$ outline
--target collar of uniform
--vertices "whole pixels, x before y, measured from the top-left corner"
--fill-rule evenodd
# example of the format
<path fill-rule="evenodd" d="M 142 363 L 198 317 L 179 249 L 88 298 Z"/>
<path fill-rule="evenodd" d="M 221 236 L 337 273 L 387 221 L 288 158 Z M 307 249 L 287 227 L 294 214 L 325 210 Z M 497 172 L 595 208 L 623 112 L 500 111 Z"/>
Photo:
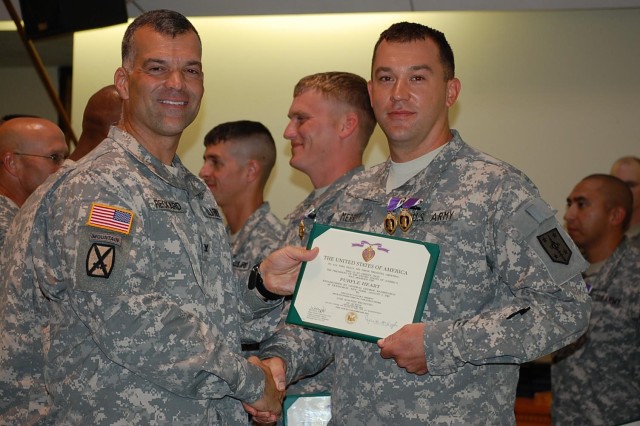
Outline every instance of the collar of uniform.
<path fill-rule="evenodd" d="M 598 274 L 604 276 L 604 277 L 611 276 L 611 271 L 617 268 L 624 256 L 635 256 L 633 245 L 627 237 L 625 237 L 608 258 L 604 262 L 601 268 L 599 269 Z M 601 290 L 608 288 L 612 280 L 608 282 L 598 282 L 598 288 Z"/>
<path fill-rule="evenodd" d="M 4 195 L 5 194 L 0 194 L 0 204 L 4 204 L 4 205 L 8 206 L 9 209 L 17 211 L 19 210 L 19 206 L 10 198 L 9 197 Z"/>
<path fill-rule="evenodd" d="M 130 134 L 118 127 L 112 126 L 109 132 L 109 138 L 111 138 L 140 163 L 146 167 L 153 173 L 170 185 L 180 189 L 187 190 L 191 197 L 200 197 L 207 189 L 206 185 L 199 179 L 187 171 L 180 159 L 176 154 L 171 165 L 176 168 L 177 173 L 172 173 L 164 164 L 151 154 Z"/>
<path fill-rule="evenodd" d="M 386 191 L 386 184 L 388 177 L 391 164 L 391 160 L 389 159 L 370 170 L 372 174 L 366 173 L 353 179 L 352 183 L 347 188 L 347 192 L 351 197 L 366 199 L 382 204 L 386 204 L 391 196 L 397 195 L 404 196 L 412 196 L 416 194 L 407 194 L 403 193 L 403 188 L 418 186 L 415 181 L 428 182 L 428 187 L 421 186 L 421 192 L 426 193 L 431 193 L 434 185 L 439 181 L 439 177 L 458 154 L 465 144 L 456 130 L 450 129 L 453 137 L 442 149 L 441 151 L 425 169 L 418 173 L 401 186 L 388 193 Z"/>
<path fill-rule="evenodd" d="M 311 206 L 313 206 L 317 208 L 322 205 L 324 196 L 321 196 L 316 199 L 316 191 L 314 190 L 290 213 L 285 218 L 285 222 L 289 223 L 292 221 L 299 221 L 301 216 L 308 211 Z M 354 175 L 364 170 L 364 166 L 360 165 L 350 170 L 326 188 L 323 195 L 329 195 L 334 193 L 336 189 L 341 187 L 351 180 Z"/>
<path fill-rule="evenodd" d="M 233 253 L 238 249 L 235 247 L 240 247 L 253 235 L 253 231 L 260 222 L 263 221 L 266 216 L 270 211 L 270 206 L 268 202 L 263 202 L 250 216 L 241 228 L 230 240 L 234 248 Z"/>

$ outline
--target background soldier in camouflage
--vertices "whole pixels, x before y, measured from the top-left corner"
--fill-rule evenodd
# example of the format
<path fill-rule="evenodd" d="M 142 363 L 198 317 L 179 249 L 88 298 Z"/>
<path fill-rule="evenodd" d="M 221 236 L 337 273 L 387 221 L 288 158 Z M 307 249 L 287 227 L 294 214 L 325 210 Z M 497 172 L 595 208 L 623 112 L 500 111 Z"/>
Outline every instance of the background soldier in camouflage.
<path fill-rule="evenodd" d="M 640 158 L 629 156 L 618 159 L 613 165 L 611 169 L 611 174 L 625 182 L 629 187 L 633 196 L 633 205 L 629 227 L 626 234 L 634 244 L 640 247 Z"/>
<path fill-rule="evenodd" d="M 205 151 L 204 162 L 199 174 L 213 193 L 217 203 L 221 207 L 227 222 L 227 230 L 229 235 L 234 271 L 239 278 L 246 280 L 251 268 L 268 254 L 279 248 L 285 229 L 283 224 L 270 210 L 269 203 L 264 201 L 264 189 L 276 160 L 276 152 L 275 143 L 269 130 L 262 123 L 246 120 L 217 124 L 204 138 Z M 252 335 L 246 343 L 249 348 L 253 347 L 264 338 L 265 327 L 268 331 L 271 327 L 267 325 L 261 327 L 256 324 L 250 328 Z M 274 309 L 271 314 L 276 322 L 279 317 L 280 309 Z M 259 324 L 265 324 L 262 319 Z"/>
<path fill-rule="evenodd" d="M 400 424 L 513 424 L 518 365 L 567 345 L 586 330 L 590 305 L 580 273 L 586 267 L 586 262 L 558 223 L 553 212 L 540 197 L 534 184 L 518 170 L 472 148 L 449 126 L 448 112 L 460 95 L 460 81 L 455 76 L 453 53 L 443 34 L 420 24 L 397 23 L 382 33 L 374 51 L 369 92 L 377 120 L 389 140 L 390 160 L 355 177 L 338 201 L 332 218 L 320 217 L 317 221 L 382 234 L 387 213 L 400 215 L 401 206 L 389 207 L 390 198 L 414 198 L 422 201 L 408 209 L 414 224 L 406 231 L 394 230 L 396 236 L 439 244 L 441 252 L 421 323 L 408 324 L 376 344 L 290 327 L 279 332 L 261 356 L 280 357 L 286 361 L 286 380 L 312 372 L 334 355 L 336 374 L 332 390 L 332 424 L 364 425 L 400 425 Z M 561 244 L 556 248 L 543 245 L 537 238 L 547 234 Z M 277 371 L 283 372 L 280 358 L 273 358 L 269 362 L 275 377 Z M 268 287 L 273 292 L 285 292 L 285 288 Z"/>
<path fill-rule="evenodd" d="M 553 423 L 557 425 L 608 425 L 621 424 L 640 419 L 640 318 L 640 249 L 632 245 L 625 235 L 631 217 L 632 205 L 632 195 L 625 183 L 615 177 L 607 175 L 592 175 L 583 179 L 572 191 L 568 197 L 565 218 L 567 230 L 586 258 L 591 264 L 584 275 L 593 305 L 588 331 L 575 343 L 560 351 L 556 356 L 552 365 Z"/>
<path fill-rule="evenodd" d="M 276 160 L 276 152 L 275 143 L 269 130 L 262 123 L 246 120 L 218 124 L 205 136 L 204 143 L 205 147 L 204 162 L 199 174 L 211 190 L 226 219 L 231 243 L 234 271 L 244 278 L 253 266 L 267 254 L 279 248 L 284 231 L 284 225 L 270 210 L 269 203 L 264 201 L 264 189 Z"/>
<path fill-rule="evenodd" d="M 49 120 L 32 117 L 17 117 L 0 124 L 0 248 L 4 242 L 4 238 L 13 218 L 27 198 L 48 176 L 58 170 L 68 155 L 68 151 L 64 134 L 59 127 Z"/>
<path fill-rule="evenodd" d="M 288 113 L 289 121 L 283 136 L 291 142 L 291 153 L 290 165 L 306 174 L 310 179 L 314 189 L 285 219 L 287 226 L 286 243 L 306 246 L 311 228 L 318 212 L 330 209 L 338 195 L 347 185 L 352 176 L 364 170 L 362 163 L 362 157 L 376 124 L 366 87 L 366 80 L 359 76 L 348 72 L 323 72 L 303 77 L 294 87 L 293 100 Z"/>
<path fill-rule="evenodd" d="M 245 408 L 262 420 L 273 420 L 276 416 L 256 410 L 279 412 L 283 393 L 276 390 L 268 369 L 256 357 L 248 361 L 240 355 L 241 323 L 269 304 L 234 279 L 226 233 L 215 200 L 202 181 L 186 169 L 175 154 L 183 130 L 195 119 L 203 93 L 200 38 L 190 22 L 179 13 L 162 10 L 142 14 L 129 25 L 122 43 L 123 64 L 113 76 L 123 103 L 123 118 L 99 146 L 28 200 L 5 244 L 11 255 L 0 259 L 0 269 L 7 278 L 2 288 L 0 370 L 16 373 L 0 386 L 0 399 L 3 403 L 42 402 L 42 390 L 31 387 L 26 373 L 44 371 L 51 402 L 48 421 L 78 424 L 246 424 L 247 418 L 240 401 L 246 401 Z M 305 251 L 293 248 L 272 256 L 264 271 L 266 281 L 295 281 L 296 271 L 289 259 L 310 258 Z M 29 419 L 23 411 L 6 421 L 21 425 Z M 21 387 L 15 395 L 8 386 Z"/>
<path fill-rule="evenodd" d="M 303 77 L 294 87 L 293 100 L 288 113 L 289 121 L 283 136 L 291 142 L 292 155 L 290 165 L 306 174 L 310 179 L 315 189 L 284 219 L 287 225 L 284 243 L 306 247 L 311 229 L 318 213 L 331 211 L 338 196 L 344 191 L 352 177 L 363 170 L 362 157 L 376 124 L 368 94 L 366 80 L 359 76 L 348 72 L 324 72 Z M 325 372 L 291 385 L 287 392 L 291 394 L 327 392 L 332 378 L 332 368 L 328 368 Z M 283 312 L 282 323 L 288 312 L 288 303 Z"/>

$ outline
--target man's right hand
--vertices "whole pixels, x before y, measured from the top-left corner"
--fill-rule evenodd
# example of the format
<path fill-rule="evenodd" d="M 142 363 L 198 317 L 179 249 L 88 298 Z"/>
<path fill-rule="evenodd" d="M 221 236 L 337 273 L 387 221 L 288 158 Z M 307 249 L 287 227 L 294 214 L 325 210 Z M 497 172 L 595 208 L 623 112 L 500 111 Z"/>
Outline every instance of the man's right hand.
<path fill-rule="evenodd" d="M 279 390 L 275 382 L 268 364 L 262 362 L 259 358 L 253 356 L 248 358 L 249 362 L 261 368 L 265 375 L 265 386 L 263 396 L 255 402 L 250 403 L 242 402 L 246 411 L 253 416 L 253 420 L 259 423 L 270 423 L 276 421 L 282 410 L 282 403 L 284 395 L 284 390 Z"/>

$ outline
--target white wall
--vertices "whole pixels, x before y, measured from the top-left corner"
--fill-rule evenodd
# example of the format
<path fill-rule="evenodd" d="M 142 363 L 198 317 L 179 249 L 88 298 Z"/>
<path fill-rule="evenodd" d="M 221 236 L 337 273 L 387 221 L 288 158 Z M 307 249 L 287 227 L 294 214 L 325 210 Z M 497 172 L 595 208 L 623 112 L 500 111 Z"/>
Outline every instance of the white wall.
<path fill-rule="evenodd" d="M 467 142 L 521 168 L 537 183 L 544 197 L 562 214 L 565 197 L 580 178 L 594 172 L 606 172 L 613 161 L 624 154 L 640 155 L 640 9 L 622 10 L 522 12 L 423 12 L 192 18 L 204 44 L 205 95 L 199 117 L 183 136 L 179 154 L 191 170 L 197 173 L 201 164 L 203 137 L 210 128 L 223 121 L 249 119 L 261 121 L 271 129 L 278 146 L 278 161 L 268 188 L 267 197 L 276 213 L 283 218 L 311 189 L 308 179 L 288 166 L 289 144 L 282 137 L 293 86 L 301 76 L 316 72 L 335 70 L 351 71 L 368 78 L 372 48 L 380 32 L 394 22 L 405 20 L 421 22 L 445 32 L 456 54 L 457 73 L 462 82 L 462 93 L 453 113 L 453 127 L 458 129 Z M 75 33 L 74 42 L 74 86 L 72 122 L 79 135 L 83 105 L 95 90 L 112 82 L 114 72 L 120 61 L 119 48 L 124 26 Z M 367 166 L 381 161 L 388 155 L 383 135 L 377 130 L 366 154 Z"/>

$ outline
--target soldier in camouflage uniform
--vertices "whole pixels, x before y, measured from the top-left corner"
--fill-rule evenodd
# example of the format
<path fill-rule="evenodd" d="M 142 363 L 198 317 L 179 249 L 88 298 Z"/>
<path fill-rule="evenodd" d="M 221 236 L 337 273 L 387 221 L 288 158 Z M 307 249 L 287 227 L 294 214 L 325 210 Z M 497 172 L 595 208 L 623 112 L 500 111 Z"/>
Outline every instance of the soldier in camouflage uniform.
<path fill-rule="evenodd" d="M 290 165 L 308 176 L 314 189 L 285 219 L 287 230 L 284 243 L 306 246 L 317 212 L 329 210 L 340 193 L 355 174 L 364 170 L 362 163 L 363 154 L 375 127 L 375 118 L 370 104 L 365 80 L 360 76 L 346 72 L 323 72 L 304 77 L 294 86 L 293 100 L 288 113 L 289 121 L 283 136 L 291 142 L 292 155 Z"/>
<path fill-rule="evenodd" d="M 262 123 L 246 120 L 217 124 L 204 138 L 205 151 L 204 162 L 199 174 L 211 190 L 226 219 L 230 239 L 234 270 L 239 276 L 246 277 L 251 267 L 268 254 L 278 248 L 284 233 L 284 225 L 270 210 L 269 203 L 264 201 L 264 189 L 276 160 L 276 152 L 275 143 L 269 130 Z"/>
<path fill-rule="evenodd" d="M 640 317 L 640 249 L 632 245 L 625 234 L 632 213 L 632 196 L 627 186 L 617 178 L 607 175 L 591 175 L 582 180 L 572 191 L 567 200 L 567 209 L 564 217 L 568 232 L 591 265 L 584 275 L 586 284 L 591 296 L 593 307 L 587 333 L 576 342 L 556 354 L 552 365 L 553 423 L 557 425 L 610 425 L 627 423 L 640 418 Z"/>
<path fill-rule="evenodd" d="M 469 147 L 448 124 L 448 111 L 459 95 L 460 83 L 454 74 L 453 54 L 443 34 L 420 24 L 398 23 L 383 32 L 375 48 L 369 89 L 376 118 L 388 139 L 391 159 L 355 177 L 338 201 L 334 215 L 317 219 L 340 226 L 439 244 L 440 255 L 421 323 L 408 324 L 376 344 L 292 327 L 280 331 L 265 347 L 262 356 L 282 357 L 268 360 L 276 376 L 286 364 L 286 381 L 314 371 L 333 356 L 336 372 L 332 390 L 332 424 L 361 425 L 451 424 L 513 424 L 518 365 L 560 348 L 579 337 L 587 327 L 590 305 L 580 273 L 587 265 L 531 181 L 524 174 L 507 164 Z M 404 229 L 392 226 L 400 214 L 410 214 L 413 221 Z M 414 200 L 411 206 L 396 205 L 393 200 Z"/>
<path fill-rule="evenodd" d="M 291 141 L 292 151 L 290 165 L 306 174 L 315 188 L 285 219 L 287 225 L 284 244 L 306 246 L 316 216 L 321 212 L 331 211 L 336 199 L 343 192 L 354 175 L 364 170 L 362 163 L 363 154 L 375 127 L 375 119 L 370 103 L 365 78 L 346 72 L 323 72 L 304 77 L 294 86 L 293 99 L 288 115 L 290 120 L 284 132 L 284 137 Z M 333 368 L 328 368 L 325 372 L 299 382 L 289 387 L 288 394 L 304 394 L 329 391 Z M 282 325 L 288 312 L 288 301 L 282 315 Z"/>
<path fill-rule="evenodd" d="M 269 130 L 262 123 L 246 120 L 222 123 L 209 130 L 204 139 L 205 150 L 204 163 L 199 174 L 211 190 L 227 221 L 227 230 L 230 240 L 234 271 L 239 278 L 246 280 L 251 268 L 268 254 L 279 248 L 285 229 L 283 224 L 270 210 L 269 203 L 264 201 L 264 189 L 276 160 L 276 152 L 275 143 Z M 271 324 L 279 318 L 280 309 L 276 309 L 271 312 L 271 320 L 262 319 L 251 327 L 247 327 L 251 332 L 252 336 L 246 336 L 245 348 L 255 348 L 257 344 L 272 328 Z"/>
<path fill-rule="evenodd" d="M 58 170 L 68 155 L 68 150 L 64 135 L 60 128 L 49 120 L 33 117 L 17 117 L 3 123 L 0 129 L 0 247 L 3 245 L 4 238 L 13 218 L 27 198 L 48 176 Z"/>
<path fill-rule="evenodd" d="M 0 389 L 4 422 L 18 424 L 30 422 L 46 412 L 46 397 L 38 383 L 44 369 L 50 405 L 47 421 L 74 424 L 247 424 L 241 401 L 249 412 L 279 411 L 282 395 L 276 388 L 268 370 L 256 357 L 248 361 L 239 354 L 243 321 L 272 306 L 234 277 L 226 234 L 218 207 L 204 183 L 186 169 L 175 154 L 182 130 L 195 119 L 203 93 L 200 38 L 190 22 L 178 13 L 162 10 L 143 13 L 128 27 L 123 42 L 123 65 L 115 72 L 115 83 L 124 102 L 122 121 L 110 130 L 109 137 L 79 162 L 61 172 L 24 205 L 5 244 L 11 255 L 1 258 L 0 269 L 7 278 L 2 288 L 0 367 L 4 373 Z M 295 281 L 295 267 L 278 271 L 273 260 L 265 279 L 277 274 L 277 281 Z M 295 258 L 301 250 L 282 251 L 284 258 Z M 275 420 L 275 415 L 261 414 L 259 420 Z"/>

